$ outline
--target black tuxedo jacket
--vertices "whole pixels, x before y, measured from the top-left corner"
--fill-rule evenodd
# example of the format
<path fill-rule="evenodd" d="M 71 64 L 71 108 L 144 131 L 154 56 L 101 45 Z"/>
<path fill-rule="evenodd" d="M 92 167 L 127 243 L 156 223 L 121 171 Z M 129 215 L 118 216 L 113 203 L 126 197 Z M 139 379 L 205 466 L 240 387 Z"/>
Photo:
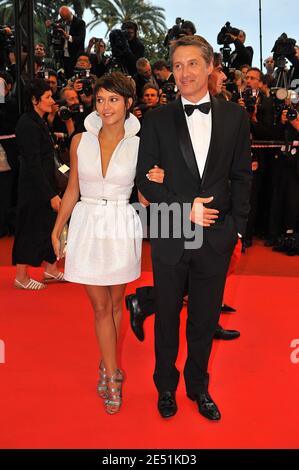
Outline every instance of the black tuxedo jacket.
<path fill-rule="evenodd" d="M 213 196 L 214 200 L 207 206 L 220 210 L 218 223 L 204 230 L 204 243 L 209 243 L 218 253 L 223 253 L 231 249 L 237 240 L 238 234 L 245 233 L 249 204 L 251 180 L 251 165 L 248 115 L 239 105 L 211 97 L 212 111 L 212 130 L 210 146 L 202 178 L 200 177 L 181 100 L 177 100 L 165 106 L 160 107 L 147 114 L 142 128 L 137 168 L 137 185 L 140 191 L 150 203 L 165 203 L 169 205 L 175 202 L 181 205 L 188 203 L 192 204 L 195 197 L 208 197 Z M 153 256 L 168 264 L 176 264 L 181 257 L 185 248 L 185 238 L 164 238 L 160 237 L 151 239 Z M 154 165 L 158 165 L 165 170 L 164 184 L 153 183 L 146 178 L 146 174 Z"/>
<path fill-rule="evenodd" d="M 70 31 L 69 33 L 72 37 L 72 42 L 68 41 L 68 50 L 71 58 L 74 62 L 77 59 L 80 53 L 84 52 L 84 44 L 86 32 L 86 27 L 85 22 L 81 19 L 74 16 L 70 25 Z"/>

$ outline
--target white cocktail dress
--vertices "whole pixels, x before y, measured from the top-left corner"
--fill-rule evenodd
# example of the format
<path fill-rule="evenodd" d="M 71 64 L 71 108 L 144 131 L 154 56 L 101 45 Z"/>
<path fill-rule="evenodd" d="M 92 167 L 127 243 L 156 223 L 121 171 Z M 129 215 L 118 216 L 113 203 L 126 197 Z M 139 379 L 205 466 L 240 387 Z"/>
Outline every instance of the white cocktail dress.
<path fill-rule="evenodd" d="M 135 280 L 140 276 L 141 262 L 142 226 L 139 218 L 133 206 L 128 203 L 134 183 L 138 153 L 139 139 L 136 135 L 140 128 L 139 120 L 131 114 L 125 122 L 125 135 L 113 153 L 104 179 L 102 173 L 100 147 L 98 137 L 102 122 L 96 112 L 92 112 L 85 120 L 84 124 L 87 131 L 83 133 L 77 150 L 78 160 L 78 172 L 81 198 L 73 210 L 69 227 L 67 244 L 64 276 L 66 280 L 77 283 L 102 286 L 123 284 Z"/>

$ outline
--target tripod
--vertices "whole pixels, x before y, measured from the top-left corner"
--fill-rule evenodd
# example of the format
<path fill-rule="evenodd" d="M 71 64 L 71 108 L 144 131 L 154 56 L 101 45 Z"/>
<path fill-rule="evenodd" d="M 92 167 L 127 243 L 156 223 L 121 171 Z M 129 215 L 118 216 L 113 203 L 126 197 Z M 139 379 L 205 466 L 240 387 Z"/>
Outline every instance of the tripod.
<path fill-rule="evenodd" d="M 283 88 L 288 89 L 289 87 L 288 71 L 285 69 L 286 63 L 286 59 L 283 57 L 278 57 L 276 61 L 275 60 L 275 65 L 277 65 L 276 76 L 276 85 L 274 85 L 278 88 Z"/>

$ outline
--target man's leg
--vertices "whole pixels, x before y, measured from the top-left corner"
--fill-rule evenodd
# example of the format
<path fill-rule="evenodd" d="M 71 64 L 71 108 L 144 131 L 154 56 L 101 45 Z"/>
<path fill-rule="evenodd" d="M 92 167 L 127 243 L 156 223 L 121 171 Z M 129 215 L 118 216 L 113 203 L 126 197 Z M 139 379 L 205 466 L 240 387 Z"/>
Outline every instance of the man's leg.
<path fill-rule="evenodd" d="M 155 317 L 155 345 L 156 363 L 154 375 L 154 380 L 157 390 L 160 392 L 166 391 L 175 392 L 179 379 L 179 372 L 175 366 L 179 345 L 179 337 L 180 315 L 182 304 L 186 279 L 188 274 L 189 264 L 188 260 L 189 256 L 184 255 L 177 265 L 173 266 L 166 265 L 153 258 L 153 265 L 154 281 L 157 309 Z"/>
<path fill-rule="evenodd" d="M 215 252 L 208 244 L 204 244 L 202 248 L 193 252 L 191 266 L 189 274 L 189 295 L 187 329 L 188 356 L 185 366 L 184 372 L 187 394 L 192 395 L 203 392 L 207 392 L 208 388 L 208 374 L 207 370 L 212 344 L 213 337 L 219 320 L 220 313 L 227 271 L 232 253 L 230 252 L 221 255 Z"/>

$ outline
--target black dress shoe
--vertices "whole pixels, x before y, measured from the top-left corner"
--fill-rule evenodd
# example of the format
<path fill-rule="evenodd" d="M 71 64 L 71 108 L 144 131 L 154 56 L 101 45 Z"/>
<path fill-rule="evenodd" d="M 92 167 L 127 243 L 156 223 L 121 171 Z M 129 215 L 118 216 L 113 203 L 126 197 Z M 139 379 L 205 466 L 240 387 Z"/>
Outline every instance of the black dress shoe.
<path fill-rule="evenodd" d="M 223 328 L 222 328 L 220 324 L 218 324 L 216 330 L 214 334 L 214 339 L 231 340 L 238 338 L 240 336 L 240 332 L 236 330 L 227 330 Z"/>
<path fill-rule="evenodd" d="M 206 418 L 210 420 L 216 421 L 221 419 L 221 415 L 219 410 L 217 406 L 208 393 L 198 393 L 200 394 L 192 395 L 187 395 L 192 401 L 196 401 L 198 406 L 199 413 L 200 413 Z"/>
<path fill-rule="evenodd" d="M 159 393 L 158 404 L 158 409 L 160 414 L 162 418 L 168 418 L 175 415 L 177 411 L 177 406 L 175 396 L 175 392 L 165 391 L 166 392 L 161 392 Z"/>
<path fill-rule="evenodd" d="M 226 304 L 223 304 L 221 307 L 221 312 L 228 313 L 237 312 L 235 311 L 237 310 L 232 307 Z"/>
<path fill-rule="evenodd" d="M 133 294 L 132 294 L 125 297 L 125 301 L 126 307 L 130 313 L 130 321 L 131 327 L 135 335 L 139 341 L 143 341 L 144 339 L 143 323 L 146 317 L 146 316 L 142 314 L 139 304 L 137 296 Z"/>

